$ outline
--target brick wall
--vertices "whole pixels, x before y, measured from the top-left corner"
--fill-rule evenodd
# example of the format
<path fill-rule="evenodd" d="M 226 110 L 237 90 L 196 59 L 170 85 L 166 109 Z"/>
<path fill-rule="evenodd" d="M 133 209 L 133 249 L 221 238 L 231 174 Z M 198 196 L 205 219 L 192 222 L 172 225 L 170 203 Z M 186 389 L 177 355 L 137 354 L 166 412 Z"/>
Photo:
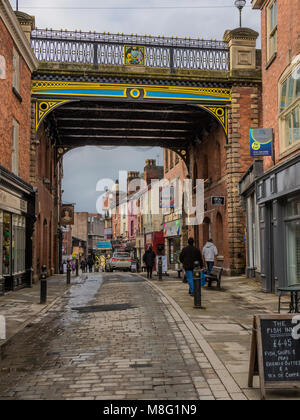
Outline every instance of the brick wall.
<path fill-rule="evenodd" d="M 221 127 L 216 122 L 206 129 L 208 134 L 202 138 L 202 143 L 194 147 L 191 152 L 190 169 L 190 175 L 194 174 L 196 165 L 198 178 L 206 180 L 205 189 L 205 202 L 206 208 L 204 224 L 198 227 L 189 227 L 188 234 L 196 238 L 199 246 L 203 247 L 210 235 L 218 248 L 220 258 L 224 256 L 223 267 L 227 273 L 236 274 L 244 273 L 246 261 L 244 240 L 245 236 L 246 215 L 242 207 L 238 189 L 238 184 L 242 176 L 254 160 L 250 156 L 249 128 L 259 128 L 261 117 L 261 94 L 259 84 L 235 83 L 232 88 L 232 103 L 229 112 L 229 130 L 227 139 Z M 212 196 L 225 196 L 226 206 L 212 206 L 211 201 Z M 222 264 L 221 258 L 218 263 Z"/>
<path fill-rule="evenodd" d="M 46 125 L 42 124 L 36 137 L 34 129 L 34 111 L 32 114 L 32 136 L 30 156 L 30 181 L 33 186 L 37 188 L 37 202 L 36 207 L 37 221 L 35 226 L 34 241 L 34 264 L 33 262 L 35 282 L 40 274 L 42 265 L 46 265 L 49 273 L 52 274 L 59 271 L 58 262 L 58 238 L 59 206 L 61 198 L 61 187 L 62 163 L 57 161 L 56 152 L 49 139 L 50 135 Z"/>
<path fill-rule="evenodd" d="M 299 153 L 299 149 L 284 157 L 279 157 L 279 130 L 278 117 L 279 105 L 278 82 L 279 79 L 294 57 L 300 53 L 300 4 L 299 0 L 281 0 L 278 1 L 277 50 L 277 56 L 273 62 L 268 66 L 266 36 L 267 2 L 262 11 L 262 58 L 263 80 L 263 124 L 265 128 L 274 128 L 275 140 L 275 149 L 276 163 L 280 162 L 296 153 Z M 265 158 L 265 168 L 266 170 L 273 166 L 273 162 L 271 158 Z"/>
<path fill-rule="evenodd" d="M 11 159 L 13 130 L 13 118 L 20 124 L 19 137 L 19 176 L 27 182 L 30 182 L 30 131 L 31 117 L 30 113 L 31 93 L 31 74 L 30 70 L 20 54 L 20 89 L 19 93 L 22 101 L 12 92 L 13 54 L 14 43 L 2 20 L 0 18 L 0 56 L 5 57 L 6 67 L 6 79 L 0 79 L 0 110 L 1 114 L 0 123 L 0 164 L 9 170 L 11 170 L 12 163 Z"/>

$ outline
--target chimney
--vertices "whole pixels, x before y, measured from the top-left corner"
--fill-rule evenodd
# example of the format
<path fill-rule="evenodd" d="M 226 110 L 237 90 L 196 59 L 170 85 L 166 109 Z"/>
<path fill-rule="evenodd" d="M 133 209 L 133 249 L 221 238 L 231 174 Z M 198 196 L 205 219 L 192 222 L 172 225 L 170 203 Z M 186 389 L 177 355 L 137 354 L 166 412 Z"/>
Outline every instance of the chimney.
<path fill-rule="evenodd" d="M 150 160 L 146 160 L 146 165 L 144 169 L 144 179 L 148 186 L 149 185 L 151 184 L 151 180 L 158 179 L 162 179 L 163 177 L 163 167 L 161 167 L 156 165 L 156 160 L 152 160 L 148 159 Z"/>
<path fill-rule="evenodd" d="M 130 187 L 131 180 L 132 181 L 136 179 L 139 179 L 139 175 L 140 175 L 138 171 L 130 171 L 129 173 L 128 171 L 127 182 L 127 192 L 129 195 L 135 193 L 137 190 L 138 189 L 133 186 L 135 185 L 131 185 Z"/>

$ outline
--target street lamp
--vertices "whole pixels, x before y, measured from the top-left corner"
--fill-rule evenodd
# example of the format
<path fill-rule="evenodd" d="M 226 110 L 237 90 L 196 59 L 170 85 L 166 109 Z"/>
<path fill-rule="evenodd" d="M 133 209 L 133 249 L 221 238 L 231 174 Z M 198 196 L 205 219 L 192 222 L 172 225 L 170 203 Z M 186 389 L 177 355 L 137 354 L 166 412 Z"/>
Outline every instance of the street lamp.
<path fill-rule="evenodd" d="M 246 4 L 246 0 L 235 0 L 235 6 L 239 9 L 240 17 L 240 29 L 242 26 L 242 10 L 245 6 Z"/>

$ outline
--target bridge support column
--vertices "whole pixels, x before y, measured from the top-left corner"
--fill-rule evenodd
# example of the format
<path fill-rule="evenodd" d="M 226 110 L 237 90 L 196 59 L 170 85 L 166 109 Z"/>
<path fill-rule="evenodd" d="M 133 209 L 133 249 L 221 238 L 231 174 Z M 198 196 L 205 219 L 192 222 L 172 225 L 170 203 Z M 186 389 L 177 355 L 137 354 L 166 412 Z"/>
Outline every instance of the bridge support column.
<path fill-rule="evenodd" d="M 240 28 L 235 30 L 225 32 L 224 41 L 228 42 L 230 49 L 230 72 L 234 80 L 232 90 L 232 100 L 231 109 L 229 113 L 229 121 L 228 142 L 226 146 L 227 190 L 228 197 L 227 208 L 228 239 L 230 262 L 230 270 L 232 275 L 244 274 L 246 262 L 245 246 L 246 230 L 246 215 L 241 203 L 238 188 L 238 184 L 242 176 L 252 163 L 253 159 L 250 157 L 249 134 L 249 128 L 259 128 L 260 118 L 261 77 L 259 68 L 257 64 L 256 40 L 258 36 L 256 32 L 246 28 Z"/>

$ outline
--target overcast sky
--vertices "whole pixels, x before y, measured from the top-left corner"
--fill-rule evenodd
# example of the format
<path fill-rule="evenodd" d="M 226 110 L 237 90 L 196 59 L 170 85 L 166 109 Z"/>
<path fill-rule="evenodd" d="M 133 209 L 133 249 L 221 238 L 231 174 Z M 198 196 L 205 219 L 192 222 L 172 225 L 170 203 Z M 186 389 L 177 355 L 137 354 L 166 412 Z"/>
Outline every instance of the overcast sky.
<path fill-rule="evenodd" d="M 46 28 L 104 32 L 117 33 L 159 35 L 222 40 L 224 32 L 228 29 L 233 29 L 239 26 L 239 16 L 238 11 L 234 6 L 234 0 L 102 0 L 19 0 L 19 10 L 23 11 L 36 17 L 36 27 L 41 28 Z M 106 150 L 99 148 L 88 147 L 75 150 L 67 154 L 64 160 L 64 202 L 76 202 L 76 211 L 83 211 L 96 212 L 96 201 L 100 194 L 95 191 L 97 181 L 103 178 L 117 179 L 119 170 L 143 170 L 145 159 L 150 158 L 155 159 L 160 154 L 160 164 L 162 164 L 162 150 L 156 148 L 135 150 L 131 148 L 120 148 L 112 150 Z M 243 11 L 243 26 L 251 28 L 260 32 L 260 12 L 251 9 L 251 0 L 247 0 L 247 5 Z M 17 0 L 12 0 L 11 5 L 15 8 Z"/>

